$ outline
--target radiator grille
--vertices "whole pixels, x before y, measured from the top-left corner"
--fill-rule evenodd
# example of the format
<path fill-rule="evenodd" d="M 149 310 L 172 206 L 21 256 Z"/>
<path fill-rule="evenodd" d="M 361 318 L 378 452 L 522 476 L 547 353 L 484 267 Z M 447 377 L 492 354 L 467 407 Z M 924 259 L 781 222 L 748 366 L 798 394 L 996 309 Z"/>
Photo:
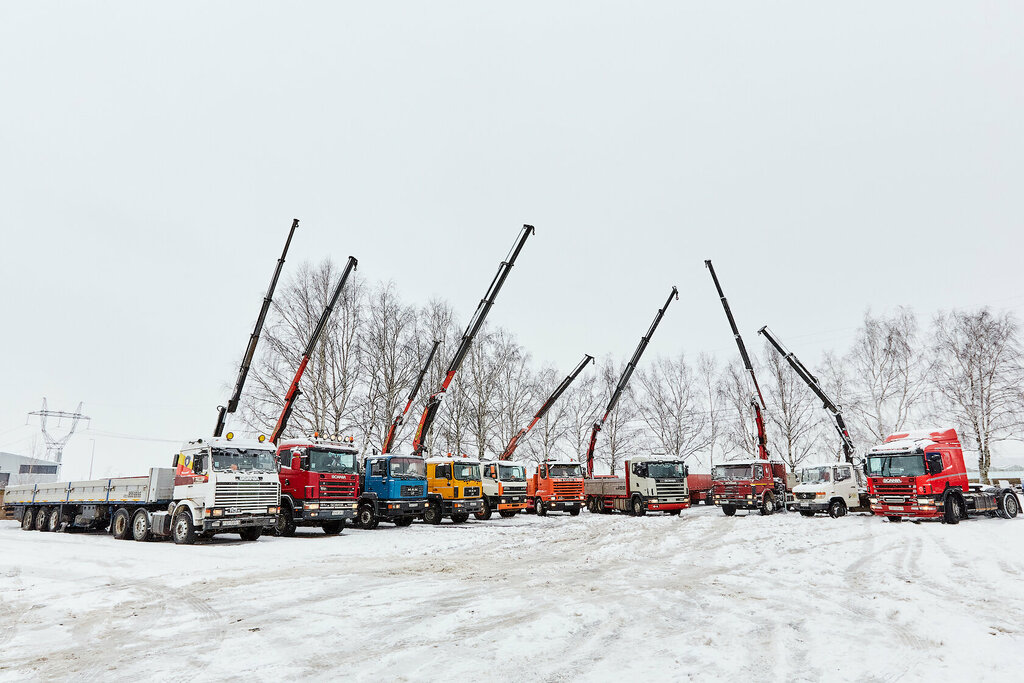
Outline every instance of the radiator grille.
<path fill-rule="evenodd" d="M 422 497 L 424 494 L 424 485 L 403 485 L 400 489 L 400 495 L 403 497 Z"/>
<path fill-rule="evenodd" d="M 215 491 L 214 502 L 215 507 L 236 508 L 241 512 L 266 512 L 266 507 L 277 507 L 280 503 L 280 486 L 278 482 L 260 482 L 217 482 Z"/>
<path fill-rule="evenodd" d="M 480 497 L 480 487 L 464 487 L 464 496 L 462 497 L 469 498 Z"/>
<path fill-rule="evenodd" d="M 322 480 L 320 483 L 320 498 L 336 498 L 343 499 L 356 497 L 356 486 L 354 482 L 350 482 L 334 480 Z"/>

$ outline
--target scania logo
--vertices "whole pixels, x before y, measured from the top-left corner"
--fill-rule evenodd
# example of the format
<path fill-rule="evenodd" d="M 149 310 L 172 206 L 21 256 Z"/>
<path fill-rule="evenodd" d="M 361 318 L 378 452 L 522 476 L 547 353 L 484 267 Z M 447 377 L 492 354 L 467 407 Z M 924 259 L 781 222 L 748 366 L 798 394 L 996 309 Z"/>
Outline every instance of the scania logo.
<path fill-rule="evenodd" d="M 883 478 L 883 483 L 901 483 L 901 479 L 897 478 L 885 478 L 884 480 Z"/>

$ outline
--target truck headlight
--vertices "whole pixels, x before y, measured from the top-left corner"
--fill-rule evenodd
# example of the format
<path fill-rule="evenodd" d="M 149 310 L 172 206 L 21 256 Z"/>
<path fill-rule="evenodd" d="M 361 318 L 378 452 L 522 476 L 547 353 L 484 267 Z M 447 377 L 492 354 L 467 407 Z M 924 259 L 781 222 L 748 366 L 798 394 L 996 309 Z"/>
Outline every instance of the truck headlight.
<path fill-rule="evenodd" d="M 658 504 L 659 502 L 659 500 L 655 498 L 653 498 L 648 500 L 648 502 L 652 504 Z"/>
<path fill-rule="evenodd" d="M 824 492 L 816 492 L 815 494 L 815 498 L 824 498 L 826 497 L 826 493 Z"/>
<path fill-rule="evenodd" d="M 305 509 L 310 510 L 318 510 L 320 506 L 319 507 L 319 503 L 306 503 L 305 505 Z"/>
<path fill-rule="evenodd" d="M 212 516 L 216 517 L 221 516 L 223 516 L 225 510 L 217 508 L 212 509 Z"/>
<path fill-rule="evenodd" d="M 934 506 L 935 504 L 934 500 L 928 499 L 920 499 L 922 500 L 918 500 L 918 505 L 921 506 Z"/>
<path fill-rule="evenodd" d="M 279 512 L 279 508 L 275 507 L 268 507 L 267 511 L 269 515 L 270 514 L 278 514 Z"/>
<path fill-rule="evenodd" d="M 878 498 L 876 497 L 869 497 L 869 503 L 872 504 L 877 504 L 878 502 Z"/>

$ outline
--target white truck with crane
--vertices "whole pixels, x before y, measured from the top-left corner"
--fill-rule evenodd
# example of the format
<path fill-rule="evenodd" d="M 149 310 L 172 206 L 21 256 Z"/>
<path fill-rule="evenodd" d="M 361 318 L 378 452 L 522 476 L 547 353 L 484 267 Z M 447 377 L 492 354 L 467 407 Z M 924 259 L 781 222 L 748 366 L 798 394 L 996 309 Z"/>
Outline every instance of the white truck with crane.
<path fill-rule="evenodd" d="M 855 447 L 842 414 L 842 408 L 825 392 L 818 378 L 764 325 L 759 331 L 774 349 L 787 361 L 794 371 L 822 403 L 823 407 L 830 415 L 839 436 L 845 462 L 803 468 L 797 472 L 798 485 L 793 489 L 792 508 L 809 518 L 819 512 L 825 512 L 832 518 L 844 517 L 849 511 L 870 512 L 870 505 L 867 489 L 867 478 L 854 459 Z"/>
<path fill-rule="evenodd" d="M 586 479 L 585 484 L 586 507 L 590 513 L 625 512 L 635 516 L 643 516 L 650 512 L 665 512 L 674 516 L 690 506 L 689 492 L 687 482 L 688 468 L 681 460 L 663 456 L 637 456 L 625 461 L 625 477 L 597 476 Z"/>

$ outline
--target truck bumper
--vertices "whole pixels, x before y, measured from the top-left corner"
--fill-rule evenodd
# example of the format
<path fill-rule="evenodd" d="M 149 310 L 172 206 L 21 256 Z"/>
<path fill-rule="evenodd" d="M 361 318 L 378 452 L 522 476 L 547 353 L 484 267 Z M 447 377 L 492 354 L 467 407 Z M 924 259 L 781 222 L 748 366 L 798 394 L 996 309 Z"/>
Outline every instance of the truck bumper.
<path fill-rule="evenodd" d="M 576 507 L 582 507 L 584 504 L 584 498 L 578 499 L 564 499 L 547 501 L 544 503 L 546 510 L 567 510 Z"/>
<path fill-rule="evenodd" d="M 211 531 L 226 531 L 254 527 L 264 527 L 273 526 L 276 522 L 276 516 L 272 515 L 251 515 L 247 516 L 238 516 L 208 517 L 202 520 L 202 531 L 206 532 Z"/>
<path fill-rule="evenodd" d="M 727 505 L 732 506 L 738 509 L 758 509 L 760 506 L 760 500 L 749 497 L 741 497 L 733 498 L 715 495 L 714 498 L 714 503 L 719 506 Z"/>
<path fill-rule="evenodd" d="M 686 509 L 690 507 L 689 501 L 668 502 L 660 501 L 657 503 L 647 503 L 647 511 L 669 511 Z"/>
<path fill-rule="evenodd" d="M 913 518 L 941 518 L 944 513 L 942 505 L 923 505 L 909 503 L 904 505 L 900 505 L 881 503 L 876 503 L 871 505 L 871 509 L 872 513 L 878 516 L 895 516 Z"/>
<path fill-rule="evenodd" d="M 354 519 L 357 514 L 357 501 L 345 502 L 321 503 L 314 509 L 310 509 L 307 505 L 303 505 L 301 510 L 295 510 L 293 516 L 296 522 L 302 525 L 310 525 L 319 524 L 325 521 Z"/>
<path fill-rule="evenodd" d="M 809 500 L 796 499 L 790 506 L 793 510 L 800 511 L 827 512 L 829 505 L 827 502 L 816 502 Z"/>
<path fill-rule="evenodd" d="M 506 495 L 498 497 L 497 510 L 521 510 L 527 507 L 526 497 L 524 493 L 517 495 Z"/>
<path fill-rule="evenodd" d="M 483 501 L 481 497 L 476 499 L 464 499 L 448 500 L 444 501 L 444 514 L 449 515 L 463 513 L 473 513 L 483 509 Z"/>
<path fill-rule="evenodd" d="M 381 516 L 386 518 L 422 515 L 426 507 L 426 499 L 417 499 L 415 500 L 379 500 L 377 504 L 379 513 Z"/>

